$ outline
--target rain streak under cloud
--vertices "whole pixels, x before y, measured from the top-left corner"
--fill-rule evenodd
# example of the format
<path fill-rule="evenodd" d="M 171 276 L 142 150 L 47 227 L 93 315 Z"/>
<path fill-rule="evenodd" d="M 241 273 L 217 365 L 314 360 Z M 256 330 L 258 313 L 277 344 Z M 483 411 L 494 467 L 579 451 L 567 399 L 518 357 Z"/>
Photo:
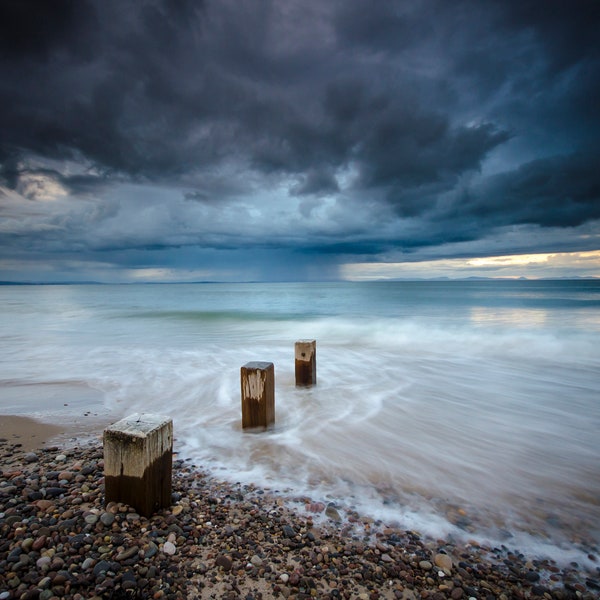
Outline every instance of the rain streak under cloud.
<path fill-rule="evenodd" d="M 444 0 L 369 2 L 365 0 L 321 1 L 148 0 L 141 2 L 62 0 L 54 2 L 9 0 L 0 6 L 0 279 L 16 281 L 78 281 L 305 280 L 451 276 L 600 276 L 600 4 L 594 0 L 571 2 Z"/>

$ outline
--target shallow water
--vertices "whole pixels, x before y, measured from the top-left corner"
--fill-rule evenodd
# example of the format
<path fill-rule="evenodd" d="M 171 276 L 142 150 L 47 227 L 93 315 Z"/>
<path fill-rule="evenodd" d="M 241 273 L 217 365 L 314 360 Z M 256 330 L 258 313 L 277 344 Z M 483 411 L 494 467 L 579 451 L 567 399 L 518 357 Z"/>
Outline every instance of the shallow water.
<path fill-rule="evenodd" d="M 581 559 L 600 542 L 600 401 L 600 281 L 526 282 L 489 281 L 303 284 L 223 284 L 111 286 L 0 286 L 0 413 L 27 414 L 51 420 L 80 419 L 85 411 L 112 415 L 114 421 L 134 411 L 160 412 L 174 418 L 176 443 L 179 453 L 231 480 L 254 482 L 271 488 L 355 508 L 374 517 L 435 536 L 449 535 L 488 540 L 565 559 Z M 276 363 L 276 425 L 260 435 L 241 431 L 239 369 L 254 359 Z M 308 389 L 294 387 L 294 341 L 307 338 L 317 339 L 318 386 Z"/>

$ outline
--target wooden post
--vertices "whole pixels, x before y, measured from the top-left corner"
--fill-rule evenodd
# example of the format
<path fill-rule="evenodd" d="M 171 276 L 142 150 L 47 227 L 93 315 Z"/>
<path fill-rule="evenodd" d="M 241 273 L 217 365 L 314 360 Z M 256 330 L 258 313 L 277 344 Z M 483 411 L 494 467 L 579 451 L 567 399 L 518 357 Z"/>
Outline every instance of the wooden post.
<path fill-rule="evenodd" d="M 173 443 L 173 424 L 171 418 L 152 414 L 132 414 L 105 429 L 103 438 L 104 452 L 105 496 L 106 504 L 113 501 L 129 504 L 145 517 L 150 517 L 157 509 L 171 506 L 172 455 Z"/>
<path fill-rule="evenodd" d="M 295 372 L 296 386 L 309 386 L 316 385 L 317 381 L 316 374 L 316 340 L 300 340 L 295 343 Z"/>
<path fill-rule="evenodd" d="M 265 427 L 275 422 L 274 387 L 274 364 L 269 362 L 250 362 L 241 367 L 241 391 L 242 413 L 242 428 Z"/>

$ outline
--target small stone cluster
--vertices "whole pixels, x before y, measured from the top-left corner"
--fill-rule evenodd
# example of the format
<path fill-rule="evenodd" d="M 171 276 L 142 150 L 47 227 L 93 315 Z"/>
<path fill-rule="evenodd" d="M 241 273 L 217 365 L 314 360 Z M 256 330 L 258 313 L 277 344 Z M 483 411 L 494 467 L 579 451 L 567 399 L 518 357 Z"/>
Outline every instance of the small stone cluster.
<path fill-rule="evenodd" d="M 306 505 L 306 511 L 289 509 L 282 498 L 255 487 L 221 483 L 180 459 L 174 462 L 173 505 L 146 520 L 125 504 L 111 503 L 104 507 L 102 448 L 94 447 L 67 449 L 49 448 L 25 454 L 17 447 L 0 441 L 0 600 L 113 599 L 180 599 L 215 598 L 255 600 L 270 598 L 302 599 L 317 598 L 374 600 L 383 598 L 405 600 L 517 599 L 522 598 L 590 600 L 599 596 L 600 572 L 585 575 L 576 565 L 560 568 L 550 561 L 531 561 L 502 549 L 465 545 L 461 547 L 444 540 L 425 540 L 413 532 L 372 526 L 367 536 L 365 525 L 372 522 L 356 514 L 344 518 L 333 506 L 309 499 L 295 499 Z M 315 523 L 316 515 L 328 525 Z"/>

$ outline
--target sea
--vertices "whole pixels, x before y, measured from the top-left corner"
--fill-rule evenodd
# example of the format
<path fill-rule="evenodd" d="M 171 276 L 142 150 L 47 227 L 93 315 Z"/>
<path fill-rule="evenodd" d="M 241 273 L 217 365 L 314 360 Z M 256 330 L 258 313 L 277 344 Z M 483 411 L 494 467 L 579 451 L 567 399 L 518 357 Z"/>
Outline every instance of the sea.
<path fill-rule="evenodd" d="M 600 542 L 600 280 L 471 280 L 304 283 L 235 283 L 96 285 L 0 285 L 0 414 L 23 415 L 91 430 L 134 413 L 156 413 L 173 418 L 177 456 L 225 480 L 260 486 L 293 501 L 333 504 L 341 515 L 357 512 L 381 524 L 412 530 L 436 538 L 477 541 L 595 568 L 589 556 L 598 553 Z M 275 363 L 275 425 L 266 431 L 244 431 L 241 426 L 240 367 L 253 360 Z M 295 386 L 294 351 L 296 340 L 316 339 L 317 385 L 306 389 Z"/>

